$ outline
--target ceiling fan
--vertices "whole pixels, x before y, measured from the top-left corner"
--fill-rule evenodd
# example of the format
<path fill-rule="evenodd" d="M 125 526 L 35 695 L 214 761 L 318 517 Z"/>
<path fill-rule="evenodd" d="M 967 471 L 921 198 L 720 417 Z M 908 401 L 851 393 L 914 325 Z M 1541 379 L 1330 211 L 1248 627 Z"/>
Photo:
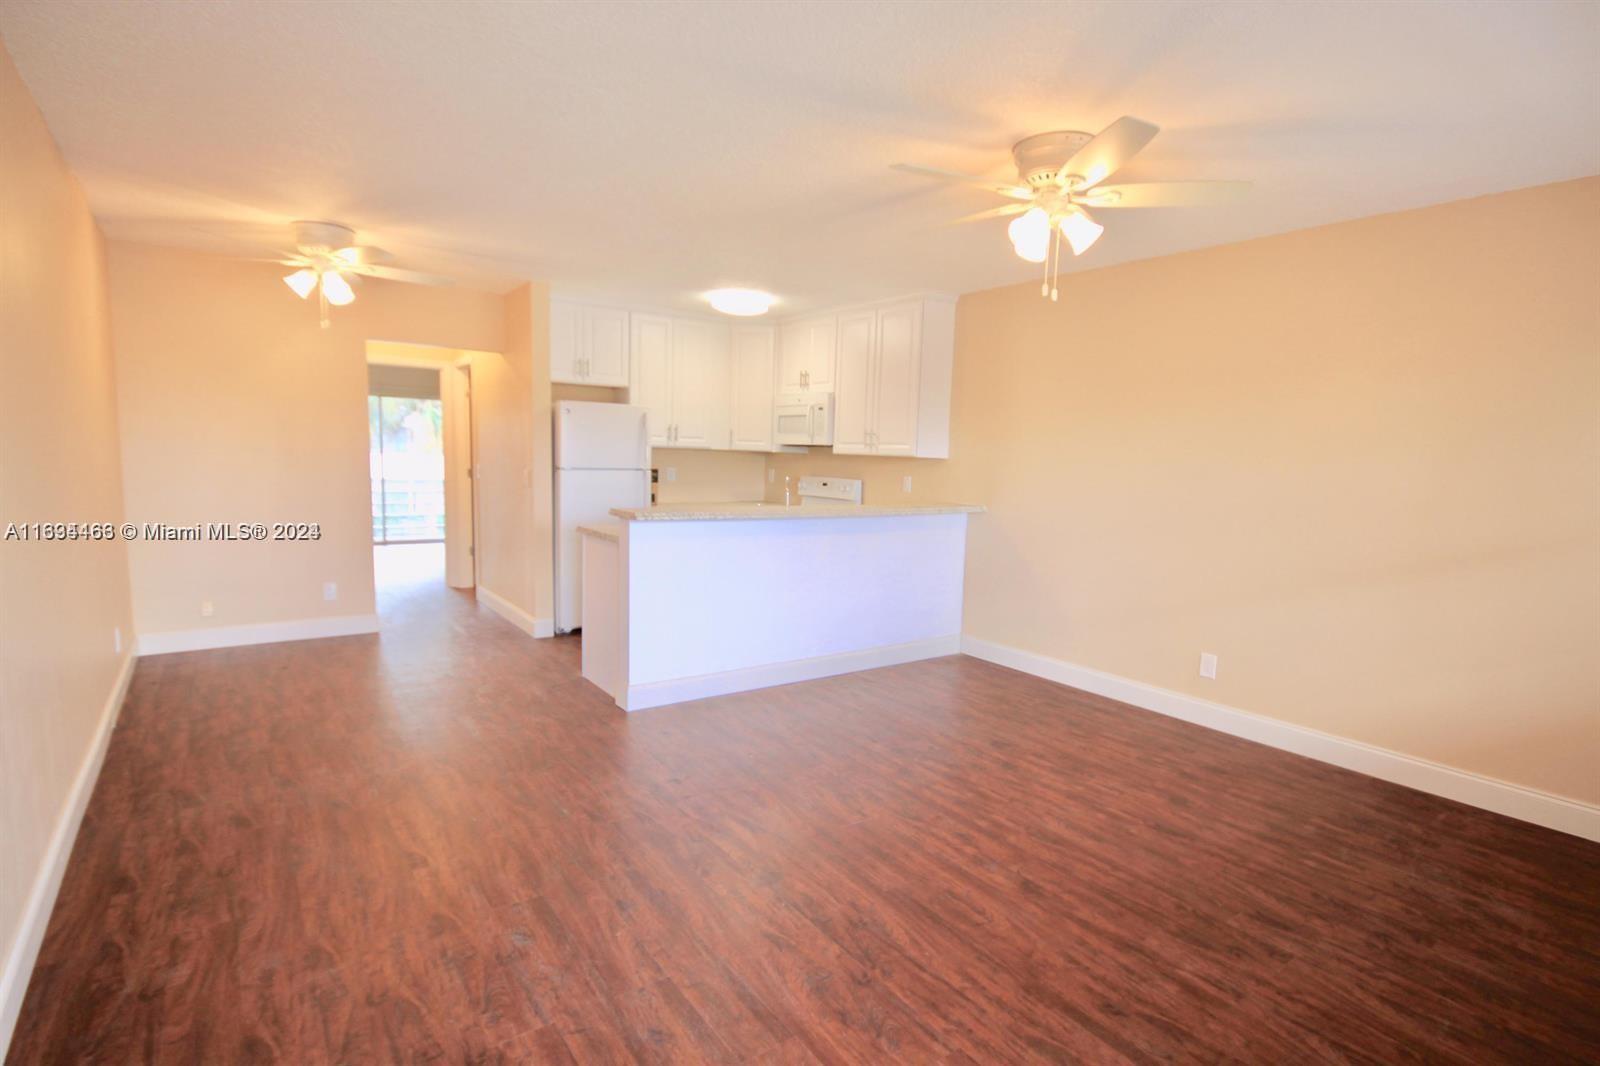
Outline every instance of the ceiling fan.
<path fill-rule="evenodd" d="M 321 221 L 296 221 L 292 225 L 295 250 L 271 261 L 298 268 L 283 279 L 290 289 L 303 299 L 309 299 L 314 289 L 318 293 L 322 328 L 329 328 L 328 306 L 346 306 L 356 298 L 351 281 L 365 276 L 418 284 L 440 286 L 453 284 L 453 279 L 394 267 L 394 256 L 380 247 L 357 244 L 355 231 L 350 227 L 337 223 Z"/>
<path fill-rule="evenodd" d="M 1084 253 L 1105 230 L 1086 209 L 1212 205 L 1235 199 L 1249 187 L 1249 182 L 1231 181 L 1154 182 L 1113 185 L 1100 184 L 1148 144 L 1159 131 L 1156 125 L 1125 115 L 1094 136 L 1082 131 L 1056 131 L 1029 136 L 1013 145 L 1012 154 L 1018 170 L 1018 184 L 1009 184 L 935 168 L 895 163 L 893 169 L 950 182 L 971 185 L 1008 197 L 1014 202 L 966 216 L 963 222 L 1016 215 L 1007 231 L 1017 255 L 1027 261 L 1046 263 L 1046 277 L 1041 293 L 1057 301 L 1061 242 L 1064 238 L 1075 256 Z"/>

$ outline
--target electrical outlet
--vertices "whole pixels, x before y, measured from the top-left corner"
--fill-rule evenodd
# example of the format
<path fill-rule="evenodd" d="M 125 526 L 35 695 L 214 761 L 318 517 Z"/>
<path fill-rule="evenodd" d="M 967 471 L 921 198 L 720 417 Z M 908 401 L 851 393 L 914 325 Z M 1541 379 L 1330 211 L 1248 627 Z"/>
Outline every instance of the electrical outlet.
<path fill-rule="evenodd" d="M 1217 656 L 1212 653 L 1201 653 L 1199 672 L 1202 677 L 1215 680 L 1218 662 Z"/>
<path fill-rule="evenodd" d="M 769 467 L 767 470 L 767 480 L 769 484 L 775 483 L 776 473 L 776 469 Z"/>
<path fill-rule="evenodd" d="M 120 654 L 122 647 L 122 636 L 120 626 L 116 626 L 113 630 L 113 640 L 114 652 Z"/>
<path fill-rule="evenodd" d="M 669 483 L 677 481 L 677 472 L 675 467 L 664 467 L 662 470 L 662 480 Z"/>
<path fill-rule="evenodd" d="M 902 480 L 902 492 L 907 493 L 912 492 L 912 475 L 905 475 Z"/>
<path fill-rule="evenodd" d="M 200 606 L 200 613 L 202 617 L 211 617 L 214 613 L 214 606 L 211 600 L 203 601 Z"/>
<path fill-rule="evenodd" d="M 333 601 L 337 599 L 338 593 L 337 584 L 330 581 L 323 584 L 323 597 L 325 601 Z"/>

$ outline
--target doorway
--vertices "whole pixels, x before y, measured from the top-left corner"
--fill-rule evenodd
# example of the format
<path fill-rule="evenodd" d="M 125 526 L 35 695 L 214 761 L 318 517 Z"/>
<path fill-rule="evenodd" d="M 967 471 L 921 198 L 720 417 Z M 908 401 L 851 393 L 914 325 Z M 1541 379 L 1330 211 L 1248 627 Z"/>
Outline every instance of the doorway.
<path fill-rule="evenodd" d="M 445 585 L 469 590 L 475 586 L 473 442 L 471 399 L 471 354 L 459 350 L 371 341 L 368 346 L 368 459 L 375 584 L 381 613 L 416 594 Z"/>

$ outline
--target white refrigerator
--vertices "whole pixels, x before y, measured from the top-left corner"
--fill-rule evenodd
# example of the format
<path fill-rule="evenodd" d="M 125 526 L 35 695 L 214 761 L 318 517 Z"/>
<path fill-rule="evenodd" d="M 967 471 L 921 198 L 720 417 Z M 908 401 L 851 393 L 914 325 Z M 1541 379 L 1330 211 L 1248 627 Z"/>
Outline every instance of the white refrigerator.
<path fill-rule="evenodd" d="M 581 627 L 581 538 L 576 530 L 579 525 L 617 521 L 608 511 L 615 507 L 641 507 L 649 504 L 649 442 L 645 408 L 611 403 L 559 401 L 554 410 L 554 436 L 555 628 L 559 634 Z"/>

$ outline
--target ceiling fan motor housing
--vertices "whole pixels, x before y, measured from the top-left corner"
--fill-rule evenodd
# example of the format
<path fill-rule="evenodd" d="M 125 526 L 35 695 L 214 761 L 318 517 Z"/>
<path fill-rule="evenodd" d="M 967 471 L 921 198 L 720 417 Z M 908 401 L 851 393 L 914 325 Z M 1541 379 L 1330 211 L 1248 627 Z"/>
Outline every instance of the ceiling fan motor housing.
<path fill-rule="evenodd" d="M 1037 188 L 1054 182 L 1061 169 L 1095 135 L 1081 131 L 1054 131 L 1027 137 L 1013 145 L 1012 153 L 1017 166 L 1020 181 L 1028 187 Z"/>
<path fill-rule="evenodd" d="M 294 223 L 295 244 L 301 252 L 309 255 L 326 254 L 355 244 L 355 230 L 338 223 L 302 220 Z"/>

